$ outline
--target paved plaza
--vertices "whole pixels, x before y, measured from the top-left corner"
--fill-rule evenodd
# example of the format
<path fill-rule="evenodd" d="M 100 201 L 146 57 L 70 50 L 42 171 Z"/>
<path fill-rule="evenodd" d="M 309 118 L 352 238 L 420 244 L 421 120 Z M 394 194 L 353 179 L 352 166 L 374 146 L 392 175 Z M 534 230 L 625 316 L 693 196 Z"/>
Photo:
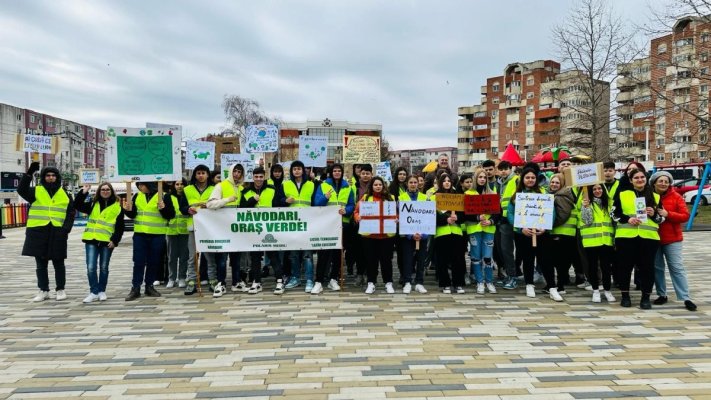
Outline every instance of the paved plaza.
<path fill-rule="evenodd" d="M 555 303 L 540 293 L 536 299 L 526 298 L 523 289 L 476 296 L 471 286 L 465 295 L 444 295 L 438 291 L 431 275 L 427 277 L 428 294 L 387 295 L 380 284 L 376 295 L 365 296 L 360 288 L 348 287 L 341 293 L 325 292 L 319 297 L 304 293 L 302 287 L 280 296 L 272 295 L 273 279 L 268 277 L 265 292 L 255 295 L 229 293 L 221 298 L 185 296 L 178 290 L 160 289 L 164 296 L 127 303 L 123 299 L 130 287 L 132 234 L 128 233 L 112 258 L 107 302 L 86 305 L 81 302 L 88 292 L 80 227 L 71 234 L 66 301 L 29 302 L 37 291 L 33 258 L 19 256 L 24 238 L 24 229 L 4 230 L 7 239 L 0 240 L 0 398 L 149 398 L 172 399 L 212 398 L 317 399 L 442 398 L 540 399 L 643 398 L 711 398 L 711 293 L 709 289 L 711 233 L 695 232 L 686 234 L 684 257 L 690 276 L 692 295 L 700 310 L 689 313 L 670 291 L 670 303 L 645 311 L 621 308 L 618 304 L 591 304 L 589 291 L 569 289 L 565 303 Z M 633 304 L 638 304 L 639 295 L 634 293 Z"/>

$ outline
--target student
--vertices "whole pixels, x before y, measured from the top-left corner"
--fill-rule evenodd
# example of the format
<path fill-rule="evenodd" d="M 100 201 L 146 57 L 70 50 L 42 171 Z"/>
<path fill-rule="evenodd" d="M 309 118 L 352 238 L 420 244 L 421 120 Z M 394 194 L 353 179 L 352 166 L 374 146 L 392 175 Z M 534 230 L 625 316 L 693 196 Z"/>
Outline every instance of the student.
<path fill-rule="evenodd" d="M 39 181 L 35 187 L 30 186 L 33 176 L 39 169 L 39 163 L 34 161 L 20 181 L 17 191 L 19 196 L 31 204 L 26 225 L 25 240 L 21 255 L 35 257 L 39 293 L 31 301 L 40 302 L 49 298 L 48 264 L 51 260 L 55 271 L 56 291 L 56 301 L 66 300 L 65 284 L 66 280 L 65 260 L 67 257 L 67 247 L 68 235 L 73 227 L 74 215 L 71 196 L 62 188 L 60 171 L 54 167 L 46 167 L 41 170 Z"/>
<path fill-rule="evenodd" d="M 189 234 L 188 243 L 188 252 L 187 285 L 185 286 L 184 295 L 191 295 L 197 292 L 196 281 L 199 277 L 197 275 L 196 266 L 200 262 L 196 258 L 196 249 L 194 227 L 192 218 L 201 208 L 205 208 L 208 200 L 214 189 L 214 186 L 209 179 L 210 171 L 208 167 L 201 164 L 194 169 L 190 180 L 190 185 L 186 186 L 184 190 L 185 195 L 179 199 L 180 210 L 181 214 L 189 216 L 188 223 L 188 230 Z"/>
<path fill-rule="evenodd" d="M 488 185 L 489 185 L 490 189 L 496 193 L 500 193 L 500 185 L 497 176 L 496 169 L 496 165 L 495 161 L 491 160 L 486 160 L 482 163 L 482 167 L 486 173 Z"/>
<path fill-rule="evenodd" d="M 330 168 L 329 176 L 323 181 L 316 190 L 314 202 L 314 206 L 339 206 L 338 212 L 341 217 L 341 227 L 334 227 L 342 229 L 344 233 L 351 225 L 351 219 L 355 206 L 354 197 L 348 184 L 343 175 L 344 169 L 341 164 L 335 163 Z M 318 251 L 316 281 L 310 294 L 320 294 L 323 290 L 323 286 L 327 284 L 328 289 L 335 291 L 341 290 L 338 280 L 340 276 L 341 268 L 341 250 L 337 249 L 330 249 Z"/>
<path fill-rule="evenodd" d="M 390 294 L 395 293 L 393 285 L 392 257 L 393 247 L 393 238 L 396 234 L 372 234 L 362 233 L 363 241 L 363 248 L 368 250 L 366 251 L 367 265 L 367 277 L 368 281 L 365 293 L 370 294 L 374 293 L 377 279 L 379 266 L 385 286 L 386 292 Z M 377 176 L 371 179 L 368 190 L 360 201 L 356 205 L 354 212 L 354 218 L 359 223 L 361 222 L 360 209 L 361 205 L 365 202 L 375 202 L 394 201 L 394 198 L 387 192 L 384 180 Z"/>
<path fill-rule="evenodd" d="M 516 267 L 514 255 L 514 236 L 513 225 L 509 224 L 508 211 L 512 196 L 516 193 L 516 189 L 519 179 L 518 175 L 515 174 L 510 163 L 506 161 L 501 161 L 497 167 L 500 178 L 501 198 L 500 200 L 502 212 L 502 216 L 497 227 L 497 233 L 500 233 L 499 240 L 500 257 L 508 279 L 504 283 L 503 288 L 509 290 L 516 289 L 517 285 L 516 276 Z"/>
<path fill-rule="evenodd" d="M 365 249 L 363 236 L 358 233 L 358 221 L 354 220 L 356 223 L 353 228 L 353 236 L 351 236 L 352 245 L 352 249 L 355 254 L 356 273 L 358 277 L 356 282 L 356 286 L 362 286 L 366 284 L 366 276 L 368 262 L 366 252 L 367 254 L 367 249 Z M 354 201 L 357 204 L 368 192 L 373 175 L 372 172 L 372 166 L 369 164 L 360 164 L 360 175 L 356 186 L 350 186 L 355 196 Z"/>
<path fill-rule="evenodd" d="M 515 233 L 515 244 L 522 257 L 524 278 L 526 286 L 526 295 L 531 298 L 535 297 L 534 274 L 534 262 L 537 258 L 544 272 L 550 275 L 551 267 L 547 252 L 551 250 L 548 244 L 550 240 L 547 231 L 543 229 L 521 228 L 516 228 Z M 515 191 L 511 196 L 507 214 L 509 225 L 513 226 L 515 211 L 515 197 L 517 193 L 544 193 L 543 189 L 539 187 L 538 176 L 534 168 L 524 168 L 521 174 L 521 177 Z M 537 247 L 533 247 L 532 238 L 535 234 L 537 237 Z"/>
<path fill-rule="evenodd" d="M 403 167 L 397 167 L 394 174 L 393 179 L 388 188 L 389 193 L 394 199 L 398 199 L 400 195 L 406 193 L 407 189 L 407 169 Z M 400 242 L 400 236 L 397 234 L 394 238 L 395 249 L 397 256 L 397 265 L 400 278 L 399 283 L 402 288 L 406 281 L 403 269 L 403 261 L 402 248 Z"/>
<path fill-rule="evenodd" d="M 114 248 L 118 246 L 124 231 L 124 214 L 119 199 L 110 183 L 101 183 L 90 202 L 85 202 L 92 185 L 84 185 L 74 201 L 74 207 L 77 211 L 90 215 L 81 241 L 85 244 L 87 271 L 90 293 L 82 302 L 87 303 L 107 300 L 106 290 L 109 273 L 109 262 Z M 99 266 L 97 276 L 97 262 Z"/>
<path fill-rule="evenodd" d="M 409 294 L 411 291 L 411 281 L 413 270 L 415 270 L 415 291 L 422 294 L 427 293 L 424 283 L 424 275 L 426 255 L 426 242 L 429 235 L 421 233 L 417 233 L 413 235 L 400 235 L 402 247 L 403 261 L 403 267 L 405 282 L 403 289 L 403 294 Z M 427 196 L 418 190 L 419 181 L 417 176 L 410 175 L 407 179 L 407 191 L 398 198 L 399 202 L 414 201 L 428 201 Z M 418 250 L 417 242 L 421 243 Z"/>
<path fill-rule="evenodd" d="M 479 215 L 465 215 L 464 218 L 466 222 L 466 231 L 469 236 L 469 251 L 471 274 L 471 282 L 477 282 L 477 294 L 484 294 L 486 288 L 491 293 L 497 293 L 496 289 L 493 283 L 493 257 L 494 239 L 496 228 L 496 216 L 487 214 Z M 485 170 L 481 168 L 477 168 L 474 173 L 474 177 L 476 182 L 471 188 L 465 191 L 465 195 L 475 196 L 489 194 L 496 194 L 489 184 L 487 174 Z M 462 180 L 466 179 L 466 175 L 462 175 Z"/>
<path fill-rule="evenodd" d="M 350 223 L 344 226 L 343 236 L 344 238 L 344 247 L 346 267 L 346 272 L 348 277 L 353 277 L 355 273 L 354 267 L 356 264 L 357 257 L 355 247 L 359 236 L 352 217 L 350 219 Z M 358 181 L 361 168 L 360 164 L 354 164 L 353 166 L 352 175 L 348 181 L 351 194 L 354 198 L 354 204 L 358 200 L 357 195 Z"/>
<path fill-rule="evenodd" d="M 645 172 L 633 168 L 627 176 L 631 179 L 632 188 L 621 191 L 615 199 L 613 207 L 614 219 L 617 223 L 615 235 L 615 244 L 618 258 L 615 276 L 615 280 L 618 285 L 622 294 L 621 307 L 631 307 L 631 298 L 629 293 L 631 276 L 633 267 L 637 265 L 642 292 L 640 303 L 640 309 L 652 309 L 650 296 L 654 280 L 654 262 L 660 239 L 658 231 L 659 224 L 665 220 L 658 212 L 660 197 L 648 184 Z"/>
<path fill-rule="evenodd" d="M 448 294 L 452 293 L 451 286 L 455 286 L 456 293 L 461 294 L 465 293 L 464 287 L 465 283 L 465 272 L 466 265 L 463 252 L 461 252 L 461 245 L 463 234 L 460 223 L 463 219 L 463 212 L 441 211 L 438 210 L 436 220 L 436 232 L 434 241 L 436 262 L 439 285 L 443 293 Z M 438 180 L 438 186 L 437 195 L 451 193 L 455 193 L 452 181 L 448 174 L 442 173 Z M 452 273 L 451 278 L 449 271 L 451 268 Z"/>
<path fill-rule="evenodd" d="M 546 278 L 546 289 L 551 299 L 555 301 L 563 301 L 561 294 L 565 294 L 565 285 L 568 281 L 569 271 L 577 250 L 577 240 L 578 212 L 576 208 L 579 193 L 567 186 L 563 173 L 557 173 L 550 178 L 549 185 L 549 193 L 554 195 L 555 217 L 550 239 L 551 244 L 556 251 L 556 256 L 552 257 L 553 265 L 543 265 L 548 271 Z M 557 272 L 557 286 L 555 278 Z"/>
<path fill-rule="evenodd" d="M 603 186 L 610 200 L 610 205 L 614 199 L 619 187 L 620 182 L 615 178 L 616 172 L 615 163 L 611 161 L 607 161 L 603 163 L 603 170 L 604 182 Z"/>
<path fill-rule="evenodd" d="M 668 301 L 666 289 L 665 274 L 665 263 L 668 267 L 673 286 L 678 300 L 683 301 L 688 311 L 696 311 L 697 307 L 692 301 L 689 294 L 689 287 L 685 270 L 682 259 L 682 245 L 683 237 L 681 224 L 689 220 L 690 214 L 682 197 L 671 186 L 673 178 L 669 172 L 659 171 L 651 175 L 650 182 L 656 192 L 660 197 L 658 213 L 665 220 L 659 225 L 660 246 L 655 258 L 655 284 L 658 297 L 654 300 L 654 304 L 661 305 Z"/>
<path fill-rule="evenodd" d="M 291 207 L 299 208 L 312 206 L 315 192 L 315 186 L 313 182 L 304 178 L 304 163 L 298 160 L 292 163 L 290 169 L 290 179 L 283 182 L 283 187 L 286 198 L 286 203 Z M 314 285 L 313 257 L 311 250 L 298 250 L 290 252 L 291 272 L 291 277 L 289 281 L 286 285 L 286 289 L 293 289 L 301 284 L 301 269 L 303 264 L 306 279 L 305 292 L 310 293 Z"/>
<path fill-rule="evenodd" d="M 589 199 L 583 199 L 579 206 L 580 214 L 579 227 L 583 245 L 590 269 L 588 277 L 593 289 L 592 302 L 597 303 L 602 302 L 599 288 L 598 265 L 602 278 L 602 283 L 606 300 L 611 303 L 617 301 L 610 291 L 611 287 L 612 264 L 614 253 L 614 228 L 610 214 L 612 202 L 604 185 L 597 184 L 587 187 Z"/>
<path fill-rule="evenodd" d="M 160 263 L 165 246 L 165 237 L 169 220 L 175 218 L 175 211 L 169 193 L 164 193 L 163 198 L 159 199 L 157 193 L 158 187 L 156 182 L 137 182 L 138 192 L 133 198 L 123 202 L 123 208 L 127 217 L 134 219 L 133 250 L 133 267 L 132 288 L 125 301 L 137 300 L 141 295 L 140 288 L 145 276 L 145 295 L 149 297 L 160 297 L 161 295 L 154 287 L 155 275 Z"/>
<path fill-rule="evenodd" d="M 184 288 L 186 284 L 186 280 L 189 255 L 188 243 L 189 239 L 188 226 L 189 217 L 179 212 L 179 199 L 185 196 L 184 192 L 187 182 L 183 177 L 181 180 L 175 181 L 171 190 L 171 199 L 176 212 L 176 218 L 169 220 L 167 233 L 168 265 L 169 268 L 167 288 L 173 288 L 177 284 L 179 288 Z"/>
<path fill-rule="evenodd" d="M 282 164 L 273 164 L 270 170 L 270 177 L 267 181 L 267 185 L 272 186 L 275 191 L 275 207 L 287 207 L 288 205 L 285 201 L 285 196 L 283 190 L 284 171 Z M 278 251 L 273 253 L 279 258 L 279 262 L 283 272 L 289 270 L 288 265 L 288 258 L 284 255 L 289 253 L 286 251 Z M 262 276 L 264 277 L 269 276 L 269 270 L 267 260 L 271 263 L 271 261 L 269 257 L 265 255 L 265 265 L 262 271 Z M 235 278 L 233 274 L 233 283 Z"/>
<path fill-rule="evenodd" d="M 418 184 L 417 188 L 419 192 L 425 194 L 425 188 L 424 190 L 425 183 L 425 179 L 423 175 L 422 174 L 418 174 L 417 176 Z"/>

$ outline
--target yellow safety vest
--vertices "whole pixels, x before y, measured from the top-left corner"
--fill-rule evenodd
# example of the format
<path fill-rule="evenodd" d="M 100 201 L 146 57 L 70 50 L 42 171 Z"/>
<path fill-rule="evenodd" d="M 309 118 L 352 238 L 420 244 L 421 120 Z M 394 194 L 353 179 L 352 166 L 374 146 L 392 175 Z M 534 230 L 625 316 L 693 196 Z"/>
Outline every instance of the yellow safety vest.
<path fill-rule="evenodd" d="M 257 208 L 264 208 L 273 207 L 273 201 L 275 194 L 275 188 L 268 186 L 263 188 L 262 192 L 261 192 L 259 200 L 256 205 Z M 254 190 L 250 189 L 244 193 L 245 200 L 249 200 L 257 194 Z"/>
<path fill-rule="evenodd" d="M 293 203 L 288 206 L 293 207 L 311 207 L 311 201 L 314 191 L 314 183 L 310 181 L 302 181 L 301 191 L 298 190 L 295 183 L 291 180 L 283 182 L 283 188 L 286 198 L 290 197 L 295 199 L 294 203 Z"/>
<path fill-rule="evenodd" d="M 496 230 L 496 226 L 494 224 L 485 227 L 481 225 L 481 222 L 469 221 L 465 221 L 465 226 L 467 234 L 471 234 L 479 232 L 482 232 L 494 234 Z M 470 189 L 465 192 L 465 195 L 480 195 L 476 190 Z M 491 215 L 487 214 L 483 214 L 487 219 L 491 219 Z M 496 190 L 493 192 L 496 193 Z"/>
<path fill-rule="evenodd" d="M 235 196 L 235 201 L 229 202 L 224 205 L 224 207 L 231 208 L 239 208 L 242 194 L 243 186 L 239 185 L 236 192 L 234 186 L 230 181 L 226 180 L 220 182 L 221 190 L 223 199 L 227 198 L 231 196 Z"/>
<path fill-rule="evenodd" d="M 100 204 L 97 202 L 94 206 L 90 215 L 84 232 L 82 236 L 82 240 L 96 240 L 102 242 L 109 242 L 115 230 L 115 224 L 117 218 L 121 212 L 121 208 L 117 201 L 107 207 L 105 207 L 103 211 L 100 211 Z"/>
<path fill-rule="evenodd" d="M 445 236 L 446 235 L 453 234 L 461 236 L 463 235 L 463 231 L 461 225 L 452 225 L 446 224 L 448 225 L 438 226 L 436 228 L 435 237 Z M 436 194 L 434 194 L 429 197 L 435 201 L 436 201 Z M 437 211 L 437 215 L 443 212 Z M 450 213 L 445 213 L 448 214 Z"/>
<path fill-rule="evenodd" d="M 199 203 L 206 203 L 209 199 L 215 186 L 209 185 L 201 194 L 197 189 L 195 185 L 189 185 L 184 188 L 184 193 L 188 202 L 189 206 L 193 206 Z M 191 215 L 189 215 L 187 224 L 188 228 L 193 228 L 193 220 Z"/>
<path fill-rule="evenodd" d="M 627 223 L 623 224 L 618 224 L 615 234 L 615 238 L 632 238 L 637 237 L 654 240 L 661 240 L 658 231 L 659 226 L 649 216 L 645 222 L 637 226 L 633 226 Z M 636 217 L 636 212 L 635 201 L 637 197 L 636 193 L 632 190 L 626 190 L 620 193 L 620 201 L 623 214 L 629 217 Z M 659 204 L 660 196 L 656 193 L 654 193 L 655 201 Z"/>
<path fill-rule="evenodd" d="M 168 226 L 168 221 L 161 216 L 158 207 L 158 193 L 154 194 L 150 201 L 146 202 L 146 197 L 144 193 L 139 193 L 136 198 L 135 203 L 137 215 L 134 221 L 134 232 L 138 233 L 159 234 L 166 234 Z"/>
<path fill-rule="evenodd" d="M 583 247 L 613 246 L 615 232 L 609 210 L 603 210 L 596 204 L 591 202 L 593 221 L 592 225 L 586 226 L 580 219 L 579 226 Z"/>
<path fill-rule="evenodd" d="M 502 191 L 503 193 L 501 199 L 502 217 L 506 218 L 508 214 L 508 206 L 511 200 L 512 196 L 514 196 L 516 192 L 516 187 L 518 183 L 519 177 L 518 175 L 514 175 L 509 181 L 507 181 Z"/>
<path fill-rule="evenodd" d="M 328 205 L 337 205 L 345 208 L 351 195 L 351 186 L 347 186 L 345 187 L 341 187 L 336 196 L 332 195 L 328 200 Z M 330 191 L 335 193 L 335 189 L 329 184 L 324 181 L 320 186 L 322 191 L 324 195 Z M 342 218 L 342 223 L 349 223 L 352 217 L 343 215 Z"/>
<path fill-rule="evenodd" d="M 615 180 L 615 181 L 609 190 L 608 192 L 608 190 L 604 183 L 602 185 L 605 190 L 607 193 L 610 200 L 614 199 L 614 198 L 619 186 L 619 180 Z"/>
<path fill-rule="evenodd" d="M 176 196 L 172 195 L 171 198 L 174 208 L 176 211 L 176 217 L 168 221 L 167 235 L 171 236 L 188 234 L 188 223 L 191 219 L 190 216 L 183 215 L 179 211 L 179 205 L 178 200 Z"/>
<path fill-rule="evenodd" d="M 576 236 L 578 225 L 578 215 L 579 217 L 578 207 L 582 204 L 581 200 L 582 196 L 579 191 L 582 189 L 578 188 L 576 194 L 576 188 L 573 188 L 572 192 L 576 197 L 576 203 L 573 207 L 571 211 L 570 216 L 563 224 L 552 229 L 551 233 L 555 235 Z"/>
<path fill-rule="evenodd" d="M 28 215 L 28 219 L 26 225 L 28 228 L 44 226 L 50 224 L 55 227 L 62 227 L 64 223 L 70 201 L 65 191 L 60 187 L 51 198 L 44 187 L 40 185 L 35 187 L 35 200 L 31 205 Z"/>

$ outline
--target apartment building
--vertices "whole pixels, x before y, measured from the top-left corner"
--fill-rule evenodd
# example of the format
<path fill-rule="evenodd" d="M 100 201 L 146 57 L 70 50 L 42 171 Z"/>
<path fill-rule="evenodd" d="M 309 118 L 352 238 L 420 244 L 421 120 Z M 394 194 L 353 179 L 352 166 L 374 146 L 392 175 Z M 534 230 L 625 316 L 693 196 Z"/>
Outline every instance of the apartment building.
<path fill-rule="evenodd" d="M 458 149 L 455 147 L 435 147 L 431 148 L 389 151 L 389 159 L 391 162 L 391 166 L 396 167 L 402 166 L 408 169 L 410 173 L 419 173 L 429 162 L 438 160 L 440 154 L 444 154 L 448 156 L 449 160 L 449 165 L 453 172 L 458 172 L 458 161 L 457 157 Z"/>
<path fill-rule="evenodd" d="M 686 17 L 677 20 L 670 33 L 650 41 L 649 56 L 618 66 L 619 77 L 616 82 L 619 93 L 616 99 L 617 127 L 623 141 L 620 145 L 627 159 L 648 160 L 660 164 L 670 164 L 708 161 L 709 87 L 711 80 L 709 56 L 711 52 L 711 25 L 707 18 Z"/>
<path fill-rule="evenodd" d="M 508 144 L 513 144 L 524 159 L 529 159 L 542 149 L 562 144 L 569 146 L 574 152 L 586 154 L 590 151 L 592 142 L 590 114 L 592 107 L 585 94 L 582 74 L 577 71 L 560 71 L 560 63 L 550 60 L 540 60 L 527 63 L 511 63 L 504 68 L 503 75 L 487 78 L 486 85 L 481 86 L 481 105 L 458 107 L 458 162 L 461 170 L 469 171 L 486 159 L 496 159 Z M 597 81 L 595 87 L 607 101 L 598 104 L 596 108 L 597 119 L 605 132 L 609 131 L 610 102 L 609 82 Z M 608 134 L 597 135 L 597 146 L 605 148 L 609 145 Z"/>

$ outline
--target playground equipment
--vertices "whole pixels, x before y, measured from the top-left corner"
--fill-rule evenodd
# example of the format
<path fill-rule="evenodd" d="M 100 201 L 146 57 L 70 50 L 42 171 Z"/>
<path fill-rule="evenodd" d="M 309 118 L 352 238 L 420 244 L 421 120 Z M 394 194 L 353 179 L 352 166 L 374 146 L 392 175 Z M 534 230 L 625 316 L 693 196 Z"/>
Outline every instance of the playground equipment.
<path fill-rule="evenodd" d="M 694 219 L 697 213 L 702 196 L 702 191 L 708 180 L 709 176 L 711 176 L 711 162 L 706 162 L 702 163 L 690 163 L 665 166 L 654 166 L 653 172 L 660 170 L 678 169 L 692 167 L 703 167 L 703 171 L 699 177 L 701 180 L 695 200 L 693 204 L 690 217 L 685 230 L 688 231 L 692 228 Z"/>

